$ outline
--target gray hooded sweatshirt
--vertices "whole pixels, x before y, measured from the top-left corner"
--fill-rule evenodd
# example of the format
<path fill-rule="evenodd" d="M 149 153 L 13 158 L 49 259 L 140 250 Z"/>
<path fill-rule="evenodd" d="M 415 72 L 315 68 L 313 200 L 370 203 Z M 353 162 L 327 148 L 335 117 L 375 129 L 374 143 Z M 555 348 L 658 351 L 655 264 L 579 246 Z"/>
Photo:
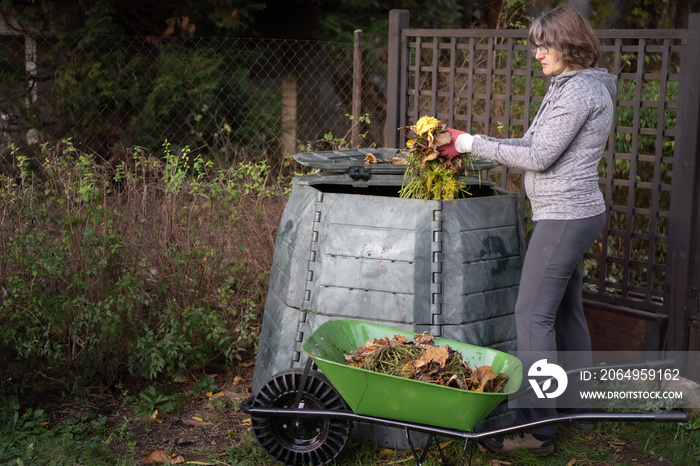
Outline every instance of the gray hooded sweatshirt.
<path fill-rule="evenodd" d="M 605 211 L 606 206 L 598 184 L 598 166 L 612 127 L 617 78 L 599 67 L 580 70 L 568 71 L 552 78 L 550 84 L 539 111 L 524 136 L 518 139 L 499 139 L 481 135 L 472 141 L 472 156 L 499 162 L 505 165 L 525 170 L 524 180 L 526 193 L 531 202 L 534 220 L 570 220 L 592 217 Z"/>

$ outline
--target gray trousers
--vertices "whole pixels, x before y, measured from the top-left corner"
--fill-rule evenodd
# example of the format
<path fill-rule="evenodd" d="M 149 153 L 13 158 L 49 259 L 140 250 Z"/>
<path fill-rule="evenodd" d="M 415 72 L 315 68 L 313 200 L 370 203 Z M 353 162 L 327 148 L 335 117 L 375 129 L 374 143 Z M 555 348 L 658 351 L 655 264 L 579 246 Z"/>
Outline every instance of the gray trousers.
<path fill-rule="evenodd" d="M 591 353 L 591 342 L 582 302 L 583 274 L 583 254 L 603 230 L 606 217 L 603 213 L 593 217 L 574 220 L 542 220 L 537 222 L 526 252 L 515 310 L 518 352 L 543 352 L 570 351 Z M 530 407 L 527 398 L 518 403 L 516 418 L 519 424 L 556 415 L 556 400 L 552 400 L 551 407 L 541 408 Z M 534 435 L 554 436 L 555 424 L 531 430 Z M 534 361 L 523 360 L 523 378 L 527 378 L 527 370 Z"/>

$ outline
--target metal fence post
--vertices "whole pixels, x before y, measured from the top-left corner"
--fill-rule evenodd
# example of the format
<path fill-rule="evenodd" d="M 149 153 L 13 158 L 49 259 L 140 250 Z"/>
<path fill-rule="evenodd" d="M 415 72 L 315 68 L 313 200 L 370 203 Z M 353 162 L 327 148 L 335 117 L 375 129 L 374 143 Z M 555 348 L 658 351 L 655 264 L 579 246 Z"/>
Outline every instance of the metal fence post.
<path fill-rule="evenodd" d="M 397 130 L 400 119 L 400 113 L 403 109 L 400 108 L 401 87 L 400 82 L 402 74 L 401 52 L 402 42 L 401 37 L 403 29 L 407 29 L 409 25 L 410 14 L 408 10 L 390 10 L 389 15 L 388 60 L 387 83 L 387 97 L 386 118 L 384 146 L 389 148 L 394 147 L 398 147 L 399 139 L 399 134 Z"/>
<path fill-rule="evenodd" d="M 700 265 L 697 235 L 700 219 L 700 178 L 698 160 L 700 153 L 700 12 L 689 15 L 686 51 L 682 58 L 681 69 L 681 86 L 678 97 L 678 130 L 674 155 L 673 183 L 669 224 L 668 266 L 669 276 L 667 282 L 670 286 L 669 328 L 667 350 L 688 350 L 689 329 L 691 310 L 694 305 L 693 290 L 697 293 L 700 276 Z"/>

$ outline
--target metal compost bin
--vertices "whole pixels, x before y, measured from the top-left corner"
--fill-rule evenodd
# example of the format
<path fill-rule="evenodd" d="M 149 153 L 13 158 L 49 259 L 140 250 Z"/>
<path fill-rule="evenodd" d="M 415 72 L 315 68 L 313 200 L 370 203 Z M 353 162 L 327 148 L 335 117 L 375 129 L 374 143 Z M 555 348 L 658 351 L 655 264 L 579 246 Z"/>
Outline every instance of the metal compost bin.
<path fill-rule="evenodd" d="M 504 351 L 514 350 L 516 334 L 513 314 L 524 252 L 524 238 L 518 213 L 516 195 L 495 187 L 494 183 L 479 178 L 477 173 L 497 166 L 489 161 L 475 161 L 471 166 L 476 176 L 465 178 L 470 194 L 464 198 L 448 201 L 429 201 L 399 198 L 398 192 L 403 182 L 405 165 L 390 163 L 400 153 L 398 149 L 359 149 L 296 154 L 295 159 L 304 165 L 317 169 L 317 173 L 296 177 L 279 225 L 252 386 L 255 394 L 274 373 L 294 367 L 303 367 L 307 357 L 301 350 L 303 339 L 325 322 L 339 318 L 364 320 L 417 333 L 427 331 L 434 336 Z M 400 449 L 407 446 L 402 432 L 397 436 L 382 427 L 372 427 L 373 432 L 363 434 L 380 445 Z M 513 413 L 497 410 L 484 423 Z M 372 153 L 381 163 L 364 164 L 366 153 Z"/>

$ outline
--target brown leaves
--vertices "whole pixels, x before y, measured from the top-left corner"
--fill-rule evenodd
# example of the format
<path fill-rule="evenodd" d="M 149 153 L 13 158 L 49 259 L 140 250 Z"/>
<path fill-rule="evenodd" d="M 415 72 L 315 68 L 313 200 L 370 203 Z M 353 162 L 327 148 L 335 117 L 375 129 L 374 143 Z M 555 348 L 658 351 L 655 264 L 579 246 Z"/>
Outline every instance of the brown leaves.
<path fill-rule="evenodd" d="M 502 384 L 506 379 L 504 374 L 495 374 L 491 366 L 481 366 L 474 370 L 469 379 L 471 390 L 478 392 L 502 392 L 503 390 Z"/>
<path fill-rule="evenodd" d="M 432 363 L 438 364 L 440 368 L 444 368 L 448 359 L 450 358 L 449 349 L 446 345 L 442 347 L 430 347 L 426 348 L 425 353 L 421 357 L 421 358 L 413 362 L 414 367 L 418 369 L 423 367 L 428 366 Z"/>
<path fill-rule="evenodd" d="M 452 136 L 441 121 L 433 117 L 422 116 L 415 125 L 399 127 L 398 130 L 408 130 L 414 138 L 407 140 L 405 148 L 401 151 L 406 157 L 406 168 L 403 185 L 399 192 L 401 198 L 432 200 L 449 200 L 458 198 L 466 190 L 467 184 L 460 180 L 460 175 L 465 172 L 465 164 L 464 159 L 467 155 L 449 158 L 440 154 L 438 148 L 451 142 Z"/>
<path fill-rule="evenodd" d="M 169 456 L 164 450 L 155 450 L 143 457 L 143 464 L 177 464 L 184 463 L 185 459 L 180 455 L 174 454 Z"/>
<path fill-rule="evenodd" d="M 447 345 L 436 348 L 432 336 L 425 332 L 414 336 L 414 341 L 409 341 L 405 336 L 395 335 L 391 340 L 387 337 L 377 338 L 366 342 L 364 346 L 345 356 L 348 365 L 373 371 L 471 391 L 496 393 L 503 391 L 503 384 L 508 376 L 502 373 L 496 374 L 490 366 L 481 366 L 472 371 L 459 354 Z"/>
<path fill-rule="evenodd" d="M 450 161 L 439 155 L 438 147 L 442 146 L 451 142 L 452 138 L 451 134 L 446 129 L 446 125 L 436 119 L 436 124 L 434 128 L 429 131 L 421 133 L 416 125 L 399 127 L 398 130 L 406 130 L 410 132 L 414 138 L 407 141 L 407 148 L 403 152 L 410 157 L 416 157 L 420 163 L 425 163 L 429 161 L 438 160 L 443 164 Z"/>

